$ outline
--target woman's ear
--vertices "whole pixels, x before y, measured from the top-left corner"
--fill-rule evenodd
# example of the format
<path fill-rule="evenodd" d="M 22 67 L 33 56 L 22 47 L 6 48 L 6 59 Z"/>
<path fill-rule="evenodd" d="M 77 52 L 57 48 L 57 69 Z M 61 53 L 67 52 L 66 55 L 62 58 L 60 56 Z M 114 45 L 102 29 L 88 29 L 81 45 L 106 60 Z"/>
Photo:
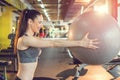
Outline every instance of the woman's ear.
<path fill-rule="evenodd" d="M 33 23 L 32 19 L 28 19 L 28 24 L 32 24 Z"/>

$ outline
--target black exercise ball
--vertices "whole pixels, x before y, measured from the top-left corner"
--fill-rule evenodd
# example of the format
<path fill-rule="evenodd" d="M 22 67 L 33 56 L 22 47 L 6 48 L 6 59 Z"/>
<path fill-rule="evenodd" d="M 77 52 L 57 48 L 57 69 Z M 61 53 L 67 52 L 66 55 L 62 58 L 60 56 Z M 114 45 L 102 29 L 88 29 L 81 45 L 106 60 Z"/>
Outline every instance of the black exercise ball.
<path fill-rule="evenodd" d="M 84 63 L 93 65 L 97 65 L 104 64 L 112 60 L 118 53 L 120 49 L 120 28 L 117 23 L 117 22 L 111 15 L 103 13 L 99 13 L 95 11 L 89 11 L 84 13 L 78 17 L 74 21 L 70 26 L 69 35 L 68 34 L 68 39 L 73 40 L 78 40 L 82 39 L 83 36 L 88 32 L 89 32 L 89 34 L 88 38 L 92 39 L 96 38 L 101 42 L 96 46 L 100 47 L 97 49 L 92 49 L 81 47 L 74 47 L 70 48 L 71 51 L 74 56 L 79 60 Z"/>

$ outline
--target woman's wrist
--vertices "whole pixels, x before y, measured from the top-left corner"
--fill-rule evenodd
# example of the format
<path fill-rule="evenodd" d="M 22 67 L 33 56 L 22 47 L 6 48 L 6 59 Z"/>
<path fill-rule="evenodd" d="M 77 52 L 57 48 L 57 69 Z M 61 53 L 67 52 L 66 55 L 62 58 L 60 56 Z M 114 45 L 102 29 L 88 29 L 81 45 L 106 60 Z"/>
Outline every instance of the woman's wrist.
<path fill-rule="evenodd" d="M 83 40 L 79 40 L 81 41 L 78 41 L 79 46 L 87 48 L 88 46 L 88 44 Z"/>

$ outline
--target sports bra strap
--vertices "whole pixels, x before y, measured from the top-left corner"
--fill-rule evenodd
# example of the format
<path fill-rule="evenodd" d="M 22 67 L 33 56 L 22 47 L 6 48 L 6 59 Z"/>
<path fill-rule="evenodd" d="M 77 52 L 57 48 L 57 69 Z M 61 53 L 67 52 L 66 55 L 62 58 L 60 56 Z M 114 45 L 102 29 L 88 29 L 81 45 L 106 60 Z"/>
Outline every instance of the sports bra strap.
<path fill-rule="evenodd" d="M 23 34 L 26 36 L 28 36 L 28 34 Z"/>

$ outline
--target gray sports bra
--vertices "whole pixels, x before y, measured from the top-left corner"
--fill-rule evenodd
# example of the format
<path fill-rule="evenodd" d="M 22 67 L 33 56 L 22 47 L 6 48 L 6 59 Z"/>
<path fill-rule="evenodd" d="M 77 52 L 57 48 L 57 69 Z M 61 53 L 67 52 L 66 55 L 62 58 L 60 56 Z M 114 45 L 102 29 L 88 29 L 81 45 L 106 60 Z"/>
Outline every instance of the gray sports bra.
<path fill-rule="evenodd" d="M 19 59 L 21 63 L 25 63 L 36 62 L 38 58 L 40 50 L 40 49 L 33 47 L 29 47 L 28 49 L 24 50 L 18 50 L 18 53 Z"/>
<path fill-rule="evenodd" d="M 40 54 L 40 49 L 35 47 L 29 47 L 28 49 L 24 50 L 17 50 L 18 56 L 21 63 L 25 63 L 36 62 L 38 58 L 38 57 Z M 23 35 L 27 36 L 29 35 L 25 34 Z M 33 34 L 33 36 L 34 36 L 34 35 Z"/>

